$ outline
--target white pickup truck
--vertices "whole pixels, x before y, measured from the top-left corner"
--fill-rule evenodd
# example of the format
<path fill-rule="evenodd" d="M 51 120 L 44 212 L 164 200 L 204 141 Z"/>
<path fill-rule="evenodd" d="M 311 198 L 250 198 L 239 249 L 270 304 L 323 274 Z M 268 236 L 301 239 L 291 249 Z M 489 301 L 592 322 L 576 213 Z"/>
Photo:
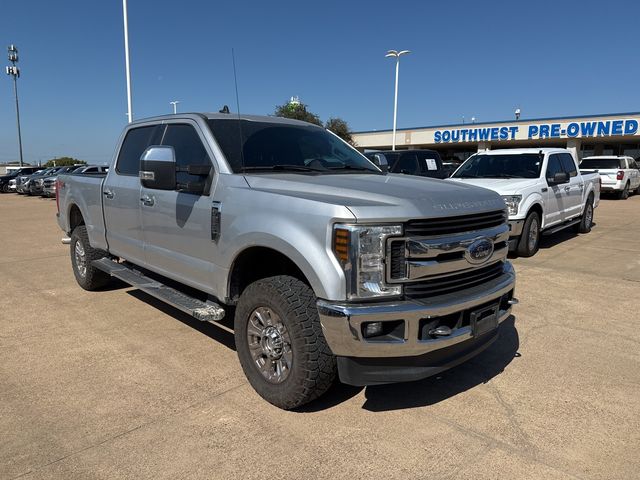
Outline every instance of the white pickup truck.
<path fill-rule="evenodd" d="M 502 196 L 508 208 L 510 229 L 509 247 L 519 255 L 527 257 L 534 255 L 538 250 L 540 235 L 553 233 L 568 227 L 574 227 L 578 233 L 587 233 L 591 230 L 594 208 L 598 205 L 600 197 L 600 179 L 597 173 L 580 172 L 576 160 L 569 150 L 558 148 L 528 148 L 526 149 L 509 149 L 485 151 L 471 156 L 453 173 L 450 180 L 492 189 Z"/>
<path fill-rule="evenodd" d="M 640 195 L 640 172 L 636 163 L 632 157 L 624 156 L 593 156 L 583 158 L 580 164 L 581 171 L 596 171 L 600 175 L 602 192 L 612 192 L 617 194 L 618 198 L 623 200 L 628 198 L 630 191 Z"/>

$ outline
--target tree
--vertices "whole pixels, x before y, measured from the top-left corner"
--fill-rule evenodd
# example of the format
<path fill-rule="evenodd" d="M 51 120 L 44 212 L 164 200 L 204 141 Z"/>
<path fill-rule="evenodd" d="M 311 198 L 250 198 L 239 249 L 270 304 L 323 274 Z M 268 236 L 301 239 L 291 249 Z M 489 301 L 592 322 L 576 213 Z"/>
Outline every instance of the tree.
<path fill-rule="evenodd" d="M 330 117 L 325 124 L 325 128 L 329 130 L 351 145 L 356 147 L 356 143 L 353 139 L 352 134 L 350 130 L 346 121 L 338 117 Z"/>
<path fill-rule="evenodd" d="M 287 104 L 276 106 L 275 115 L 279 117 L 288 118 L 307 122 L 322 126 L 322 123 L 318 115 L 312 113 L 307 110 L 307 105 L 300 102 L 296 98 L 292 98 Z"/>
<path fill-rule="evenodd" d="M 85 165 L 87 162 L 70 157 L 60 157 L 52 159 L 48 161 L 44 164 L 44 167 L 62 166 Z"/>

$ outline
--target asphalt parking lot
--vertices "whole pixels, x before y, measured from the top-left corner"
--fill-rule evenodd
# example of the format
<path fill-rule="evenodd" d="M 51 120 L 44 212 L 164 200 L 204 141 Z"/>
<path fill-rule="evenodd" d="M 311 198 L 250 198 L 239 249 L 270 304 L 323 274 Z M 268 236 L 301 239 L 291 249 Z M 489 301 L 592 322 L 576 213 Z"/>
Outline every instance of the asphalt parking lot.
<path fill-rule="evenodd" d="M 336 386 L 329 395 L 298 412 L 282 412 L 259 398 L 245 379 L 235 354 L 232 334 L 213 325 L 203 324 L 123 284 L 102 292 L 86 292 L 77 287 L 55 218 L 55 200 L 1 194 L 0 200 L 0 479 L 185 478 L 303 479 L 307 478 L 632 479 L 640 476 L 640 195 L 625 201 L 604 199 L 595 213 L 596 226 L 589 235 L 562 233 L 544 240 L 536 257 L 514 260 L 518 275 L 517 295 L 521 303 L 502 327 L 500 340 L 477 358 L 437 377 L 410 384 L 363 388 Z"/>

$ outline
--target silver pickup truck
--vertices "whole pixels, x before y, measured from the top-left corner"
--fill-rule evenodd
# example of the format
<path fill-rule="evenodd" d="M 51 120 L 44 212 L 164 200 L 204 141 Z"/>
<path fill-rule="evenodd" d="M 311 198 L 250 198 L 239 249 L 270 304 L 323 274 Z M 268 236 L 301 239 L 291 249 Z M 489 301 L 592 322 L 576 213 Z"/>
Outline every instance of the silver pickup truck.
<path fill-rule="evenodd" d="M 293 409 L 325 393 L 337 375 L 342 382 L 360 386 L 420 379 L 438 373 L 478 354 L 497 338 L 500 323 L 510 315 L 514 299 L 515 273 L 507 257 L 509 230 L 503 198 L 490 190 L 433 179 L 386 173 L 332 133 L 314 125 L 280 118 L 218 114 L 181 114 L 138 121 L 126 126 L 106 176 L 60 175 L 57 180 L 58 223 L 67 236 L 73 272 L 81 288 L 97 291 L 114 276 L 204 321 L 221 322 L 226 312 L 234 312 L 235 341 L 240 363 L 251 385 L 263 398 L 281 408 Z"/>

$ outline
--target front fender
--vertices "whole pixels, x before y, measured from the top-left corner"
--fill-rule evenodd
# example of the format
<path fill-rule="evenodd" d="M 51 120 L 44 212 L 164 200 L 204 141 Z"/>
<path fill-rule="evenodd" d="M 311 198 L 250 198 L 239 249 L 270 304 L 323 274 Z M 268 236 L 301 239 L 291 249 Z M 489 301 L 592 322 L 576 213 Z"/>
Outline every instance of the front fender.
<path fill-rule="evenodd" d="M 544 212 L 545 208 L 544 201 L 542 195 L 538 193 L 534 193 L 522 197 L 524 197 L 520 205 L 519 210 L 517 217 L 512 218 L 518 220 L 524 220 L 531 209 L 534 205 L 539 205 Z M 542 215 L 541 221 L 544 227 L 544 215 Z"/>
<path fill-rule="evenodd" d="M 243 208 L 241 203 L 227 202 L 232 207 L 222 210 L 221 236 L 218 245 L 216 264 L 223 268 L 228 269 L 230 273 L 235 260 L 245 249 L 252 247 L 266 247 L 281 253 L 291 260 L 304 274 L 317 297 L 330 300 L 346 300 L 346 283 L 344 273 L 333 253 L 331 248 L 333 224 L 339 222 L 352 222 L 356 219 L 345 207 L 324 205 L 301 205 L 299 200 L 286 199 L 289 205 L 280 204 L 280 198 L 272 197 L 267 201 L 257 201 L 248 208 Z M 225 299 L 229 297 L 228 279 L 215 279 L 218 283 L 215 287 L 216 291 L 223 292 Z"/>

